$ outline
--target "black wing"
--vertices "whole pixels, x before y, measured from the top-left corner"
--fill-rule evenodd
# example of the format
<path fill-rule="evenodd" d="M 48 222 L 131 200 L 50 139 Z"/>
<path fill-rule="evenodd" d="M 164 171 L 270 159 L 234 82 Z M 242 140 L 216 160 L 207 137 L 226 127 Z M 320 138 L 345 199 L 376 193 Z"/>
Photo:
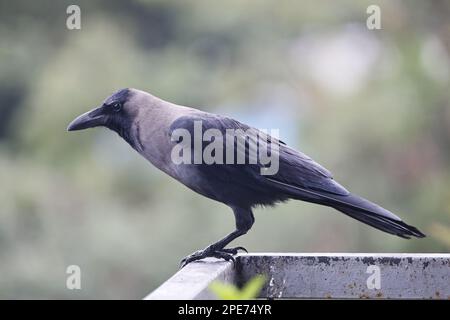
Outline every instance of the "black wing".
<path fill-rule="evenodd" d="M 279 156 L 279 169 L 274 175 L 263 175 L 261 170 L 266 167 L 260 163 L 242 165 L 236 164 L 215 164 L 209 165 L 201 164 L 194 166 L 200 183 L 194 183 L 193 189 L 206 196 L 233 206 L 251 207 L 259 204 L 268 205 L 291 198 L 312 202 L 332 207 L 353 218 L 385 232 L 405 238 L 413 236 L 420 238 L 426 236 L 416 228 L 405 223 L 398 217 L 389 211 L 361 197 L 350 193 L 334 180 L 330 172 L 304 154 L 289 147 L 279 140 L 275 139 L 256 129 L 229 118 L 200 112 L 198 115 L 181 117 L 173 122 L 171 129 L 182 128 L 194 134 L 194 121 L 201 121 L 202 132 L 211 129 L 219 130 L 223 135 L 227 136 L 227 129 L 241 130 L 253 133 L 244 145 L 237 143 L 233 151 L 236 155 L 241 154 L 248 160 L 250 152 L 266 141 L 270 146 L 276 146 L 270 150 Z M 254 133 L 258 136 L 256 140 Z"/>
<path fill-rule="evenodd" d="M 264 189 L 269 187 L 285 192 L 286 185 L 301 189 L 339 195 L 348 195 L 349 193 L 346 189 L 333 180 L 331 173 L 323 167 L 304 154 L 289 147 L 283 142 L 261 131 L 230 118 L 206 113 L 201 113 L 197 115 L 180 117 L 173 122 L 170 131 L 181 128 L 187 130 L 194 136 L 194 125 L 196 121 L 201 122 L 202 131 L 204 132 L 209 129 L 215 129 L 220 131 L 224 137 L 230 136 L 227 130 L 234 130 L 236 136 L 245 135 L 241 138 L 234 139 L 234 151 L 236 160 L 239 154 L 245 153 L 246 165 L 238 164 L 215 164 L 207 166 L 201 165 L 199 169 L 207 171 L 215 176 L 222 176 L 224 180 L 254 188 L 255 183 L 261 184 Z M 250 156 L 252 150 L 257 150 L 263 146 L 267 148 L 278 158 L 279 169 L 274 175 L 263 175 L 261 171 L 268 167 L 258 160 L 256 164 L 248 164 Z M 230 147 L 223 138 L 224 150 Z M 203 150 L 209 142 L 205 142 L 202 146 Z M 245 141 L 245 146 L 240 142 Z M 223 157 L 225 163 L 225 153 Z"/>

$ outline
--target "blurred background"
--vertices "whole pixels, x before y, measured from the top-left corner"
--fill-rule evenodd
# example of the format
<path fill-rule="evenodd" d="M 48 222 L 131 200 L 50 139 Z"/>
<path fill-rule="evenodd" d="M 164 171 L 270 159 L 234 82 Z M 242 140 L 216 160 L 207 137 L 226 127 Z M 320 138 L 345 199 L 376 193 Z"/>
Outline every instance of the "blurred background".
<path fill-rule="evenodd" d="M 255 211 L 256 222 L 252 230 L 233 244 L 243 245 L 254 252 L 448 252 L 450 248 L 450 1 L 228 1 L 220 4 L 209 1 L 10 1 L 0 0 L 0 240 L 0 298 L 141 298 L 177 271 L 180 259 L 220 238 L 233 229 L 235 221 L 230 210 L 223 205 L 199 196 L 151 166 L 115 134 L 103 128 L 73 133 L 66 132 L 67 125 L 76 116 L 99 104 L 115 90 L 126 87 L 140 88 L 169 101 L 233 117 L 259 128 L 279 128 L 282 140 L 304 152 L 333 172 L 337 180 L 350 189 L 388 208 L 429 235 L 426 239 L 408 241 L 382 233 L 328 208 L 297 202 Z M 81 267 L 82 290 L 66 290 L 66 267 L 74 264 Z M 66 9 L 72 3 L 81 7 L 81 30 L 68 30 Z M 372 3 L 381 7 L 381 30 L 368 30 L 366 9 Z"/>

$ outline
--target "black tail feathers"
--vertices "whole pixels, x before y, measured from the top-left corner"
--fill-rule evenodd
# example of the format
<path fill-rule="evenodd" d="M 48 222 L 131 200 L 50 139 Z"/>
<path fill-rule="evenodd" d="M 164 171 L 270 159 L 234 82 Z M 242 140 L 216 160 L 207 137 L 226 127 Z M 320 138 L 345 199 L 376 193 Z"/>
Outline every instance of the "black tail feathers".
<path fill-rule="evenodd" d="M 274 183 L 293 198 L 299 200 L 315 203 L 332 207 L 341 212 L 353 218 L 380 230 L 400 237 L 408 239 L 412 237 L 422 238 L 427 236 L 413 226 L 407 224 L 391 212 L 361 197 L 350 193 L 346 194 L 338 194 L 321 190 L 313 190 L 309 188 L 303 188 L 275 180 L 277 179 L 266 178 L 272 183 Z"/>
<path fill-rule="evenodd" d="M 409 240 L 412 237 L 422 238 L 426 236 L 415 227 L 407 224 L 394 214 L 383 208 L 367 200 L 355 195 L 351 194 L 348 196 L 342 197 L 338 197 L 338 199 L 334 199 L 332 206 L 339 211 L 353 218 L 380 230 Z"/>

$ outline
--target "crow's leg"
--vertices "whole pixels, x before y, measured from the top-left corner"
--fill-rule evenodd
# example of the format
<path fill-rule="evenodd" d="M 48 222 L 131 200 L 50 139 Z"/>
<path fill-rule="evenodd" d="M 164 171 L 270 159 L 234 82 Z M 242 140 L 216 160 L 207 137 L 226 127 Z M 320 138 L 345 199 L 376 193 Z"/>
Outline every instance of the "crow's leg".
<path fill-rule="evenodd" d="M 249 209 L 244 209 L 236 207 L 232 207 L 236 222 L 236 230 L 232 232 L 220 240 L 216 242 L 204 249 L 196 252 L 184 258 L 181 262 L 181 267 L 183 267 L 189 263 L 198 260 L 208 257 L 213 257 L 226 260 L 227 261 L 235 261 L 233 255 L 237 254 L 239 250 L 248 251 L 242 247 L 229 248 L 225 248 L 228 244 L 240 236 L 244 235 L 249 231 L 252 226 L 254 222 L 254 217 L 252 211 Z"/>

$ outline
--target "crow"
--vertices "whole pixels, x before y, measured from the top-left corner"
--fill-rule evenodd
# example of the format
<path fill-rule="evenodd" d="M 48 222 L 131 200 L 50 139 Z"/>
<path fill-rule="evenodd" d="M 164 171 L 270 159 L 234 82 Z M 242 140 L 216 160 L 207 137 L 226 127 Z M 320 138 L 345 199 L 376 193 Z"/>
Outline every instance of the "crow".
<path fill-rule="evenodd" d="M 306 155 L 289 147 L 282 140 L 230 118 L 167 102 L 141 90 L 126 88 L 116 92 L 106 99 L 101 106 L 79 116 L 69 124 L 67 130 L 72 131 L 101 126 L 116 132 L 133 148 L 156 167 L 194 191 L 206 197 L 222 203 L 230 207 L 234 213 L 236 229 L 218 241 L 184 258 L 181 262 L 182 266 L 197 260 L 209 257 L 235 261 L 233 257 L 240 250 L 248 251 L 243 247 L 225 248 L 229 243 L 248 232 L 254 223 L 253 208 L 257 206 L 268 206 L 291 199 L 295 199 L 331 207 L 349 216 L 384 232 L 408 239 L 412 237 L 422 238 L 426 236 L 416 228 L 407 224 L 391 212 L 363 198 L 351 193 L 334 180 L 330 172 Z M 204 133 L 209 131 L 214 133 L 209 139 L 211 143 L 217 142 L 216 146 L 223 146 L 227 156 L 217 148 L 210 152 L 215 161 L 198 161 L 195 157 L 204 153 L 208 147 L 208 139 L 203 139 L 196 143 L 196 126 Z M 260 153 L 254 152 L 266 147 L 267 155 L 276 156 L 277 166 L 267 175 L 268 163 L 263 163 Z M 238 164 L 235 159 L 240 157 L 245 160 Z M 194 135 L 194 141 L 188 139 L 189 135 Z M 176 155 L 182 156 L 182 162 Z M 219 134 L 224 135 L 221 140 Z"/>

